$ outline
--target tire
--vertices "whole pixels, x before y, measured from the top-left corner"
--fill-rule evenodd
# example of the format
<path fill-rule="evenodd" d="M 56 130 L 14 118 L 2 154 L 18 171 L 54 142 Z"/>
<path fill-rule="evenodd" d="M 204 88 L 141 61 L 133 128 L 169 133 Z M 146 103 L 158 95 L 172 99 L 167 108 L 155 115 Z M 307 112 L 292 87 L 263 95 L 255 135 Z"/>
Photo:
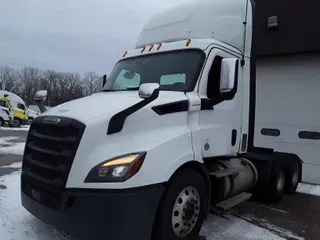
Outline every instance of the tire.
<path fill-rule="evenodd" d="M 290 165 L 288 170 L 287 173 L 285 189 L 285 193 L 290 194 L 291 194 L 295 193 L 297 188 L 299 184 L 300 174 L 301 170 L 300 163 L 296 160 L 294 160 Z"/>
<path fill-rule="evenodd" d="M 13 118 L 15 119 L 12 121 L 10 126 L 13 127 L 15 127 L 16 128 L 21 126 L 21 119 L 17 118 Z"/>
<path fill-rule="evenodd" d="M 282 198 L 284 193 L 286 181 L 286 177 L 285 170 L 283 166 L 280 162 L 281 161 L 276 161 L 278 162 L 275 162 L 273 169 L 272 169 L 270 181 L 268 185 L 268 191 L 266 192 L 267 196 L 267 200 L 269 200 L 271 202 L 276 203 L 283 199 Z"/>
<path fill-rule="evenodd" d="M 5 123 L 4 119 L 0 117 L 0 127 L 4 126 L 5 124 Z"/>
<path fill-rule="evenodd" d="M 152 240 L 192 240 L 196 238 L 200 231 L 208 209 L 208 199 L 205 181 L 202 175 L 193 169 L 183 169 L 176 174 L 169 183 L 169 184 L 159 207 L 155 223 Z"/>

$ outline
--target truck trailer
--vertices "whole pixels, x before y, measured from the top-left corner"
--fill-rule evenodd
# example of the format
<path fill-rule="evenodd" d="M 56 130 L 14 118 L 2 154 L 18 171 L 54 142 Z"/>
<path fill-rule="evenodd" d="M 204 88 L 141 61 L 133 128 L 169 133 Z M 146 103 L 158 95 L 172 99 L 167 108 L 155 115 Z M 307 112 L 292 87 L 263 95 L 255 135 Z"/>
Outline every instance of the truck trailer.
<path fill-rule="evenodd" d="M 73 236 L 84 237 L 91 239 L 155 239 L 160 240 L 195 239 L 210 209 L 222 212 L 254 196 L 275 202 L 279 202 L 284 194 L 293 194 L 304 175 L 304 161 L 309 151 L 316 155 L 319 137 L 319 113 L 314 111 L 319 107 L 319 56 L 317 45 L 320 41 L 319 37 L 305 28 L 317 14 L 316 2 L 308 0 L 308 13 L 298 19 L 296 14 L 303 4 L 291 0 L 288 9 L 276 1 L 230 0 L 198 0 L 177 5 L 157 14 L 145 24 L 137 40 L 135 49 L 125 52 L 104 83 L 102 91 L 87 97 L 71 101 L 45 111 L 32 122 L 26 142 L 21 175 L 21 193 L 22 205 L 32 214 L 43 221 Z M 315 180 L 317 176 L 311 174 L 305 179 Z M 41 91 L 36 97 L 45 98 L 45 92 Z M 85 107 L 87 114 L 82 114 Z"/>

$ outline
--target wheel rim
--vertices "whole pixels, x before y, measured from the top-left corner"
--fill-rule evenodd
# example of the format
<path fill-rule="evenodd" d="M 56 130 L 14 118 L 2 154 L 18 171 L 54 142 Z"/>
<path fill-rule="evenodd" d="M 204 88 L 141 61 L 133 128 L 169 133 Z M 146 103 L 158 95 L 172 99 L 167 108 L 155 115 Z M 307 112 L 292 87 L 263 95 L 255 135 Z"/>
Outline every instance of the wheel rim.
<path fill-rule="evenodd" d="M 277 178 L 277 186 L 276 184 L 277 188 L 277 191 L 280 192 L 283 190 L 285 180 L 285 176 L 284 171 L 280 171 Z"/>
<path fill-rule="evenodd" d="M 13 120 L 12 125 L 15 127 L 19 126 L 19 121 L 17 120 Z"/>
<path fill-rule="evenodd" d="M 188 235 L 192 230 L 196 224 L 199 216 L 200 210 L 200 199 L 198 191 L 196 188 L 190 186 L 183 189 L 179 194 L 175 202 L 172 213 L 172 224 L 173 230 L 176 236 L 180 237 L 184 237 Z"/>
<path fill-rule="evenodd" d="M 299 168 L 298 163 L 295 163 L 294 166 L 292 180 L 292 185 L 294 186 L 298 183 L 299 175 Z"/>

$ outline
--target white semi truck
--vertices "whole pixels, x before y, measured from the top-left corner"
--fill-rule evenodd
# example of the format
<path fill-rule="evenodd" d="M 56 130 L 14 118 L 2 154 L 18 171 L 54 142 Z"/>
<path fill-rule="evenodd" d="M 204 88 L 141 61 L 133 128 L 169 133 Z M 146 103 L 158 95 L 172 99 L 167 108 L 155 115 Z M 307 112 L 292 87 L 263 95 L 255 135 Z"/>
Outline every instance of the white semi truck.
<path fill-rule="evenodd" d="M 254 1 L 247 0 L 198 0 L 175 6 L 154 16 L 144 27 L 139 35 L 135 49 L 126 52 L 116 64 L 101 92 L 57 106 L 43 113 L 32 122 L 25 147 L 21 177 L 21 194 L 23 206 L 36 217 L 74 236 L 86 236 L 90 239 L 193 239 L 198 234 L 210 207 L 221 212 L 249 198 L 254 194 L 278 202 L 284 193 L 293 194 L 302 178 L 302 158 L 297 151 L 308 142 L 319 139 L 318 132 L 309 126 L 315 117 L 319 123 L 319 115 L 310 110 L 314 102 L 319 102 L 319 96 L 315 92 L 320 85 L 314 78 L 319 78 L 319 54 L 304 54 L 299 41 L 278 46 L 275 36 L 288 27 L 280 16 L 268 10 L 256 18 Z M 40 92 L 37 99 L 45 97 L 45 92 Z M 287 15 L 290 8 L 284 8 Z M 303 142 L 296 140 L 298 135 Z M 291 56 L 281 54 L 295 54 Z"/>

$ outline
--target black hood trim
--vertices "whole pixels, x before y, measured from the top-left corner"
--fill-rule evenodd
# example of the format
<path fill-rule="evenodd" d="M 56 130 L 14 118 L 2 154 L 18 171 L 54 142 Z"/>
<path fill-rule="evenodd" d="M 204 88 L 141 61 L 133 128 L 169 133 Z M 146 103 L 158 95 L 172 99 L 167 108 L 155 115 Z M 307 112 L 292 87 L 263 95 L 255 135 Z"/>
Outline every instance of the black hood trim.
<path fill-rule="evenodd" d="M 159 89 L 156 89 L 150 97 L 143 100 L 119 112 L 113 116 L 111 118 L 108 127 L 107 131 L 107 135 L 110 135 L 116 133 L 121 132 L 122 129 L 125 122 L 126 118 L 144 107 L 158 98 L 159 94 Z"/>

